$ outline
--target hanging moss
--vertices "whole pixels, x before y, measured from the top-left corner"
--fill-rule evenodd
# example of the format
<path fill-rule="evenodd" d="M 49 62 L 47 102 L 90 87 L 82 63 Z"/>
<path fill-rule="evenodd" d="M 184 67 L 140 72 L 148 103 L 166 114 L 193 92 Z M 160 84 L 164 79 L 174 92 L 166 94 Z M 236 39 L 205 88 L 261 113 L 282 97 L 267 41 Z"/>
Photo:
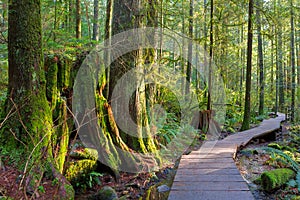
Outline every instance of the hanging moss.
<path fill-rule="evenodd" d="M 282 169 L 277 169 L 270 171 L 265 172 L 261 174 L 261 180 L 262 188 L 267 191 L 270 192 L 275 189 L 278 188 L 283 185 L 295 176 L 295 172 L 293 170 L 286 168 L 280 168 Z"/>

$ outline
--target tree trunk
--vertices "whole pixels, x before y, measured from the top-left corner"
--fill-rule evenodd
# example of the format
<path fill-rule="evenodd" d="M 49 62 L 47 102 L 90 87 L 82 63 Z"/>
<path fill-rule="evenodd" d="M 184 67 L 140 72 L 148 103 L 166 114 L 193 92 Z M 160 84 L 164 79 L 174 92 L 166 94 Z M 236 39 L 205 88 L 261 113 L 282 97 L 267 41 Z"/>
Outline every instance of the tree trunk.
<path fill-rule="evenodd" d="M 261 20 L 260 9 L 264 8 L 263 7 L 261 0 L 256 0 L 256 6 L 257 6 L 256 10 L 257 28 L 258 33 L 257 37 L 258 41 L 258 51 L 259 69 L 259 89 L 259 115 L 263 115 L 264 113 L 264 84 L 264 68 L 263 51 L 263 47 L 261 31 Z"/>
<path fill-rule="evenodd" d="M 93 26 L 93 40 L 98 41 L 99 39 L 99 0 L 94 0 L 94 17 L 93 21 L 94 19 Z"/>
<path fill-rule="evenodd" d="M 193 35 L 193 11 L 194 1 L 192 0 L 190 0 L 189 11 L 189 38 L 190 38 L 188 46 L 188 57 L 187 66 L 186 77 L 185 94 L 188 95 L 189 95 L 190 91 L 191 75 L 191 65 L 193 53 L 192 48 L 193 50 L 193 43 L 192 45 Z"/>
<path fill-rule="evenodd" d="M 213 44 L 214 46 L 213 39 L 213 20 L 214 8 L 214 4 L 213 0 L 211 0 L 210 20 L 210 40 L 209 57 L 210 55 L 209 59 L 208 82 L 208 95 L 207 106 L 207 110 L 211 110 L 212 106 L 211 104 L 212 88 L 211 81 L 212 83 L 212 68 L 213 50 Z"/>
<path fill-rule="evenodd" d="M 282 34 L 282 23 L 280 19 L 279 18 L 278 25 L 278 32 L 277 36 L 278 46 L 277 44 L 278 50 L 278 85 L 279 103 L 279 111 L 283 112 L 284 110 L 284 105 L 285 101 L 284 94 L 284 79 L 283 62 L 283 41 Z M 278 5 L 280 5 L 280 0 L 279 0 Z M 279 12 L 276 13 L 279 15 Z"/>
<path fill-rule="evenodd" d="M 291 50 L 291 69 L 292 67 L 291 82 L 291 121 L 294 122 L 295 114 L 295 97 L 296 79 L 295 54 L 295 36 L 294 17 L 293 0 L 290 0 L 290 6 L 291 6 L 290 10 L 291 18 L 290 17 L 291 31 L 290 42 L 291 42 L 290 46 Z"/>
<path fill-rule="evenodd" d="M 246 130 L 250 128 L 251 113 L 251 100 L 250 102 L 251 94 L 251 83 L 252 55 L 252 49 L 253 31 L 252 24 L 253 8 L 253 4 L 254 4 L 253 0 L 249 0 L 249 7 L 248 26 L 248 34 L 247 53 L 247 61 L 246 80 L 246 87 L 245 98 L 244 115 L 241 131 Z"/>
<path fill-rule="evenodd" d="M 79 39 L 80 39 L 82 35 L 81 26 L 81 0 L 76 0 L 76 27 L 75 25 L 76 31 L 76 38 Z"/>
<path fill-rule="evenodd" d="M 85 7 L 85 12 L 86 18 L 88 29 L 88 37 L 90 41 L 92 36 L 91 31 L 91 25 L 89 15 L 89 7 L 88 3 L 90 2 L 84 1 Z"/>
<path fill-rule="evenodd" d="M 50 140 L 53 132 L 52 123 L 52 115 L 46 98 L 45 75 L 43 69 L 42 35 L 41 12 L 41 0 L 32 0 L 16 1 L 16 0 L 9 3 L 8 39 L 9 82 L 8 87 L 8 98 L 5 108 L 7 114 L 13 110 L 14 114 L 6 124 L 1 137 L 5 137 L 5 146 L 9 149 L 22 151 L 25 160 L 21 159 L 26 162 L 24 170 L 25 174 L 22 178 L 21 183 L 31 187 L 38 187 L 37 183 L 42 177 L 46 169 L 47 162 L 52 159 L 52 154 L 50 146 Z M 29 181 L 24 181 L 25 175 Z M 16 163 L 17 165 L 22 163 Z"/>

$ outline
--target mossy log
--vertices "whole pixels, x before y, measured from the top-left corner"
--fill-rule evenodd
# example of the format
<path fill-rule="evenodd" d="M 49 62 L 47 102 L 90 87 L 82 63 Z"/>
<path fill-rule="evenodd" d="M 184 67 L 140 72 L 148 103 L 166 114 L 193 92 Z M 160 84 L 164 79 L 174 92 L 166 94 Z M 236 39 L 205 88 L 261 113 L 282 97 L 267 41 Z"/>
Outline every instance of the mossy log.
<path fill-rule="evenodd" d="M 295 172 L 292 170 L 288 168 L 280 168 L 282 169 L 277 169 L 265 172 L 261 174 L 261 181 L 262 187 L 264 190 L 269 192 L 273 190 L 282 186 L 283 185 L 295 176 Z"/>

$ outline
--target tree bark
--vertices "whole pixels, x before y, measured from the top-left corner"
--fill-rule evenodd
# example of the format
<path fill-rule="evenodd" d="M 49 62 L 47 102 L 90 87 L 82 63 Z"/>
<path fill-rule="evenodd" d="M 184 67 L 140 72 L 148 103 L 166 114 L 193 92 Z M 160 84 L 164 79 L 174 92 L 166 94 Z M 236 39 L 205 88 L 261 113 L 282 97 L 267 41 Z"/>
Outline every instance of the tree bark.
<path fill-rule="evenodd" d="M 249 0 L 249 5 L 248 32 L 247 52 L 247 61 L 246 80 L 246 86 L 245 99 L 244 114 L 243 121 L 241 129 L 241 131 L 246 130 L 250 128 L 251 112 L 251 100 L 250 102 L 251 96 L 251 81 L 252 61 L 252 43 L 253 37 L 252 18 L 253 14 L 254 0 Z"/>
<path fill-rule="evenodd" d="M 82 34 L 81 27 L 81 0 L 76 0 L 76 27 L 75 25 L 76 31 L 76 38 L 79 39 L 80 39 L 82 35 L 80 34 Z"/>
<path fill-rule="evenodd" d="M 256 6 L 257 6 L 256 10 L 257 28 L 258 33 L 257 37 L 258 41 L 258 51 L 259 69 L 259 109 L 259 115 L 263 115 L 264 113 L 264 89 L 265 85 L 264 80 L 264 68 L 263 51 L 263 47 L 261 31 L 261 19 L 260 10 L 258 10 L 263 8 L 263 6 L 261 0 L 256 0 Z"/>
<path fill-rule="evenodd" d="M 188 95 L 189 95 L 190 91 L 191 79 L 191 73 L 192 69 L 191 69 L 193 53 L 193 46 L 192 42 L 193 38 L 193 11 L 194 1 L 192 0 L 190 0 L 189 11 L 189 36 L 190 40 L 188 46 L 188 57 L 187 66 L 186 77 L 185 94 Z"/>
<path fill-rule="evenodd" d="M 212 106 L 211 104 L 212 88 L 211 81 L 212 83 L 212 67 L 213 51 L 213 47 L 214 43 L 213 38 L 213 22 L 214 8 L 214 4 L 213 0 L 211 0 L 210 21 L 210 41 L 209 56 L 209 60 L 208 81 L 208 95 L 207 106 L 207 110 L 211 110 Z"/>
<path fill-rule="evenodd" d="M 93 21 L 94 19 L 93 26 L 93 40 L 98 41 L 99 39 L 99 0 L 94 0 L 94 17 Z"/>
<path fill-rule="evenodd" d="M 291 16 L 290 20 L 291 28 L 290 42 L 291 54 L 291 66 L 292 70 L 291 79 L 291 122 L 294 122 L 295 118 L 295 98 L 296 80 L 296 76 L 295 57 L 295 36 L 294 17 L 294 13 L 293 4 L 293 0 L 290 0 L 290 7 L 291 5 L 290 12 Z"/>

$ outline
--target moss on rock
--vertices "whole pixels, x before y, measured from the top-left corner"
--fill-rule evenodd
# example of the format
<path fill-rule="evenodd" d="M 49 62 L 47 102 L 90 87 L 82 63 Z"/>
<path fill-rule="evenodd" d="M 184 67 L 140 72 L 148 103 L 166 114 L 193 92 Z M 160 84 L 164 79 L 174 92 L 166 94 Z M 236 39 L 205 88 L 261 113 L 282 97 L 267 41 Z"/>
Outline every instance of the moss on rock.
<path fill-rule="evenodd" d="M 75 159 L 82 159 L 97 160 L 98 158 L 98 151 L 96 149 L 88 148 L 85 148 L 81 149 L 73 149 L 70 153 L 70 157 L 71 157 Z"/>
<path fill-rule="evenodd" d="M 286 168 L 280 168 L 282 169 L 277 169 L 265 172 L 261 174 L 261 181 L 262 187 L 264 190 L 269 192 L 283 185 L 295 176 L 295 172 L 293 170 Z"/>
<path fill-rule="evenodd" d="M 67 169 L 65 173 L 65 176 L 70 183 L 74 186 L 76 186 L 76 183 L 84 182 L 86 177 L 86 176 L 96 169 L 97 165 L 97 164 L 96 160 L 83 159 L 85 160 L 81 160 L 70 162 L 68 164 Z"/>
<path fill-rule="evenodd" d="M 97 199 L 106 200 L 117 200 L 118 198 L 116 191 L 112 188 L 108 186 L 105 186 L 95 194 L 90 196 L 89 198 L 88 196 L 88 200 L 99 200 Z"/>

